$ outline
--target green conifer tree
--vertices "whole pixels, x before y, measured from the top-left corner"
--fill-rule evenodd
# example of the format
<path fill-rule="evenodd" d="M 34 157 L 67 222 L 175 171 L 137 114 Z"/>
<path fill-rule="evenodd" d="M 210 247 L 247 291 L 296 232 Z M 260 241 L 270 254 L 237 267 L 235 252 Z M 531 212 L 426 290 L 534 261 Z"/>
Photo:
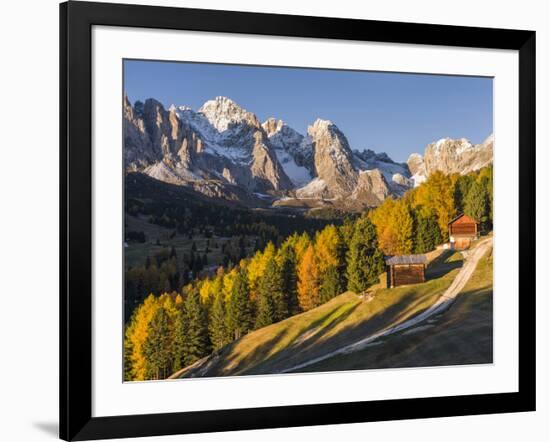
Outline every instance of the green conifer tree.
<path fill-rule="evenodd" d="M 290 242 L 283 244 L 278 254 L 279 270 L 282 280 L 282 290 L 285 297 L 288 313 L 289 316 L 299 312 L 299 307 L 297 293 L 297 275 L 296 271 L 297 265 L 297 260 L 293 245 Z"/>
<path fill-rule="evenodd" d="M 227 327 L 225 301 L 223 291 L 219 290 L 215 295 L 210 314 L 209 327 L 210 339 L 214 350 L 218 349 L 230 342 L 231 338 L 228 333 Z"/>
<path fill-rule="evenodd" d="M 167 312 L 163 307 L 159 307 L 156 311 L 149 325 L 149 332 L 143 346 L 143 353 L 145 357 L 147 365 L 147 373 L 149 378 L 156 379 L 162 379 L 166 377 L 170 355 L 170 338 L 168 316 Z"/>
<path fill-rule="evenodd" d="M 325 272 L 321 277 L 321 284 L 319 289 L 321 302 L 324 303 L 328 301 L 342 292 L 343 288 L 340 272 L 337 266 L 329 266 Z"/>
<path fill-rule="evenodd" d="M 356 223 L 354 231 L 347 255 L 347 271 L 348 289 L 357 293 L 364 291 L 370 286 L 379 281 L 379 276 L 383 271 L 384 267 L 383 254 L 378 248 L 375 228 L 371 221 L 366 217 L 361 217 Z"/>
<path fill-rule="evenodd" d="M 416 212 L 415 227 L 414 252 L 421 254 L 434 250 L 437 245 L 442 243 L 443 239 L 435 216 L 424 216 L 421 212 Z"/>
<path fill-rule="evenodd" d="M 474 181 L 471 185 L 465 199 L 464 206 L 464 213 L 474 218 L 479 222 L 485 222 L 488 218 L 488 197 L 487 192 L 483 185 L 476 181 Z"/>
<path fill-rule="evenodd" d="M 288 316 L 288 304 L 283 289 L 283 279 L 280 270 L 274 257 L 270 257 L 267 261 L 264 272 L 260 279 L 258 286 L 257 311 L 256 322 L 256 328 L 260 328 L 266 326 L 284 319 Z"/>
<path fill-rule="evenodd" d="M 177 308 L 176 316 L 175 317 L 173 326 L 172 347 L 172 370 L 175 372 L 179 370 L 184 367 L 186 345 L 185 338 L 185 317 L 184 312 L 182 308 Z"/>
<path fill-rule="evenodd" d="M 184 359 L 185 365 L 189 365 L 208 354 L 210 349 L 206 311 L 201 303 L 199 293 L 196 288 L 192 288 L 187 295 L 185 302 L 185 344 Z"/>
<path fill-rule="evenodd" d="M 249 297 L 248 283 L 246 274 L 243 269 L 239 269 L 239 270 L 234 281 L 229 302 L 227 306 L 227 316 L 228 328 L 233 338 L 237 339 L 252 329 L 253 325 L 252 307 Z"/>
<path fill-rule="evenodd" d="M 465 200 L 469 190 L 474 180 L 470 175 L 461 175 L 457 180 L 455 184 L 454 196 L 455 204 L 456 209 L 458 213 L 463 213 L 464 211 Z"/>

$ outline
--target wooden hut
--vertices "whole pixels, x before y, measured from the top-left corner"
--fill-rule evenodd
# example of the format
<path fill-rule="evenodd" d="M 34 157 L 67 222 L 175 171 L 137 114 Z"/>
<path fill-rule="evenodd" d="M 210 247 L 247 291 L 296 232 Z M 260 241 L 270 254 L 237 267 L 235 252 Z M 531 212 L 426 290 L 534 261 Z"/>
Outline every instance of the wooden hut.
<path fill-rule="evenodd" d="M 479 222 L 470 216 L 464 214 L 460 214 L 448 223 L 449 239 L 450 239 L 451 247 L 456 250 L 464 250 L 469 248 L 472 241 L 478 238 L 479 234 Z"/>
<path fill-rule="evenodd" d="M 403 285 L 421 283 L 425 281 L 425 272 L 427 259 L 425 255 L 418 254 L 416 255 L 400 255 L 394 256 L 385 260 L 387 268 L 387 284 L 388 288 L 391 288 Z"/>

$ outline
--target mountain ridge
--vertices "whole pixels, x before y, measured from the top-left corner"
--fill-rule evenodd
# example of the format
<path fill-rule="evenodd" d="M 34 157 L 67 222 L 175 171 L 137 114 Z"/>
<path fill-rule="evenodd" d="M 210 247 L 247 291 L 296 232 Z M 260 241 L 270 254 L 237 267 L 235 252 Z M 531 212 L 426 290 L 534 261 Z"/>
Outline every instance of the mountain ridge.
<path fill-rule="evenodd" d="M 422 182 L 436 169 L 449 173 L 467 173 L 492 163 L 493 135 L 477 146 L 464 139 L 454 140 L 445 138 L 428 145 L 423 154 L 411 154 L 406 163 L 396 163 L 385 153 L 377 153 L 369 149 L 361 151 L 352 148 L 344 133 L 332 121 L 318 118 L 309 126 L 304 136 L 282 120 L 272 117 L 261 123 L 256 115 L 240 106 L 228 97 L 219 96 L 206 102 L 196 111 L 187 106 L 172 105 L 167 109 L 158 101 L 152 98 L 131 104 L 128 98 L 124 97 L 124 159 L 126 172 L 140 172 L 160 181 L 190 187 L 209 196 L 235 198 L 235 189 L 240 189 L 252 198 L 295 200 L 310 200 L 352 202 L 355 207 L 370 207 L 379 205 L 388 196 L 401 196 L 405 191 Z"/>

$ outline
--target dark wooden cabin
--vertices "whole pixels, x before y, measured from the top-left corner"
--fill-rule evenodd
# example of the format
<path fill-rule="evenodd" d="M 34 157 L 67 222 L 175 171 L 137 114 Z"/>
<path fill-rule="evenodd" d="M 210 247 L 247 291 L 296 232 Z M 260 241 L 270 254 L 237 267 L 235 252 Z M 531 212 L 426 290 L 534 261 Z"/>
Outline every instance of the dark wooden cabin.
<path fill-rule="evenodd" d="M 470 216 L 464 214 L 460 214 L 448 223 L 449 237 L 452 248 L 458 250 L 464 250 L 469 248 L 472 241 L 476 239 L 479 235 L 479 222 Z"/>
<path fill-rule="evenodd" d="M 425 255 L 418 254 L 416 255 L 398 255 L 390 258 L 386 258 L 387 274 L 387 284 L 388 288 L 391 288 L 403 285 L 421 283 L 425 281 L 425 272 L 427 259 Z"/>

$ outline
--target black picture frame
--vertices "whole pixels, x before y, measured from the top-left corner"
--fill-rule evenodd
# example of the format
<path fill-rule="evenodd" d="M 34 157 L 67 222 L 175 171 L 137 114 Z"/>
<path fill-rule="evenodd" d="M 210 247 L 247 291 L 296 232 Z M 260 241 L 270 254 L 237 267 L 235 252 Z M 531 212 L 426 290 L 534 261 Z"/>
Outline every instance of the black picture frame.
<path fill-rule="evenodd" d="M 535 32 L 531 31 L 375 21 L 160 7 L 70 1 L 60 6 L 60 437 L 66 440 L 83 440 L 314 425 L 527 411 L 535 411 Z M 94 25 L 168 29 L 350 40 L 516 50 L 519 54 L 519 195 L 519 287 L 519 392 L 487 394 L 243 409 L 100 417 L 92 417 L 92 139 L 91 30 Z"/>

